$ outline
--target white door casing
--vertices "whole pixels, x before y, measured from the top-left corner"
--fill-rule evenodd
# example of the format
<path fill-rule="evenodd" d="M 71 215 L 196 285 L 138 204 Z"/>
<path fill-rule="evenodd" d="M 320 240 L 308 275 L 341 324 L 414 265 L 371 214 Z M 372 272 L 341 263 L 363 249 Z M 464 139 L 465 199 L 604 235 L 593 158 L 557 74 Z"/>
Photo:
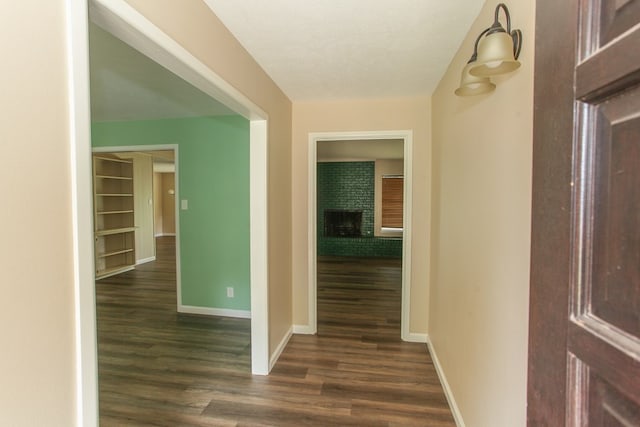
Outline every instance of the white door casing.
<path fill-rule="evenodd" d="M 402 283 L 402 296 L 401 337 L 403 341 L 424 342 L 424 337 L 420 334 L 411 334 L 410 329 L 411 253 L 412 183 L 413 132 L 409 130 L 393 131 L 327 132 L 309 134 L 308 161 L 308 300 L 308 324 L 303 327 L 298 327 L 296 332 L 300 333 L 315 334 L 317 330 L 317 201 L 316 197 L 317 187 L 317 144 L 321 141 L 377 140 L 399 139 L 403 140 L 404 152 L 404 195 L 403 218 Z"/>

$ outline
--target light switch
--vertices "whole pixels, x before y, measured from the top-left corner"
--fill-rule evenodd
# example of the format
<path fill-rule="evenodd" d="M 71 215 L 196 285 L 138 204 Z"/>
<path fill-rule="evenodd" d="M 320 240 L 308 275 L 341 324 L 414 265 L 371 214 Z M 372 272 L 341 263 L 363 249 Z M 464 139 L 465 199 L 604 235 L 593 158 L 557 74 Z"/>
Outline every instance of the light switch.
<path fill-rule="evenodd" d="M 184 199 L 182 200 L 181 201 L 181 209 L 184 210 L 188 210 L 188 200 Z"/>

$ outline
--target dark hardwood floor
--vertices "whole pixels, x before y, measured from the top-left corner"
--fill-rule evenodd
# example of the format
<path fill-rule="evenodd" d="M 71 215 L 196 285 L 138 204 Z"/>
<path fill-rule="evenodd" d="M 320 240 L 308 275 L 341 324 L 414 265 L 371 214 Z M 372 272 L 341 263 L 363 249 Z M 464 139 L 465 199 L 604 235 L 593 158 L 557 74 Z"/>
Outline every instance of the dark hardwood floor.
<path fill-rule="evenodd" d="M 318 336 L 294 335 L 269 376 L 263 377 L 250 375 L 250 323 L 247 319 L 215 318 L 176 314 L 174 238 L 158 238 L 158 261 L 138 266 L 134 271 L 97 281 L 100 420 L 102 426 L 412 426 L 455 426 L 425 344 L 405 343 L 400 340 L 400 261 L 345 258 L 322 258 L 318 267 Z"/>

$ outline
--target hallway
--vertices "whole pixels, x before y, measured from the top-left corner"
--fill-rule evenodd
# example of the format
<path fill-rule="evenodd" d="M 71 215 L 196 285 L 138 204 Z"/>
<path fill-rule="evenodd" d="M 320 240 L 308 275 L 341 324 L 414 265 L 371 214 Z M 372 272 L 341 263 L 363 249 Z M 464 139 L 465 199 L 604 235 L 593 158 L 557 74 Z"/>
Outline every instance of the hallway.
<path fill-rule="evenodd" d="M 247 319 L 216 318 L 182 315 L 175 313 L 175 243 L 172 237 L 158 238 L 158 261 L 139 266 L 133 271 L 98 281 L 97 298 L 101 425 L 231 426 L 250 425 L 294 426 L 383 426 L 400 425 L 455 426 L 433 365 L 424 344 L 400 342 L 400 261 L 350 258 L 322 258 L 319 263 L 318 298 L 318 336 L 294 335 L 269 377 L 250 375 L 250 323 Z"/>

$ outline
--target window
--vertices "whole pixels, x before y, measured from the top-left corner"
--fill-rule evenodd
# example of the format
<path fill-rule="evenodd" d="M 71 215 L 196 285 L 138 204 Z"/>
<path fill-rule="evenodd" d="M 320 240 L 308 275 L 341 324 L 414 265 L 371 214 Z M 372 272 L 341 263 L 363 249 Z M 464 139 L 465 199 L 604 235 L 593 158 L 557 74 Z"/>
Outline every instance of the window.
<path fill-rule="evenodd" d="M 403 229 L 403 196 L 404 178 L 400 175 L 382 175 L 382 211 L 381 226 L 384 231 L 398 231 Z"/>

